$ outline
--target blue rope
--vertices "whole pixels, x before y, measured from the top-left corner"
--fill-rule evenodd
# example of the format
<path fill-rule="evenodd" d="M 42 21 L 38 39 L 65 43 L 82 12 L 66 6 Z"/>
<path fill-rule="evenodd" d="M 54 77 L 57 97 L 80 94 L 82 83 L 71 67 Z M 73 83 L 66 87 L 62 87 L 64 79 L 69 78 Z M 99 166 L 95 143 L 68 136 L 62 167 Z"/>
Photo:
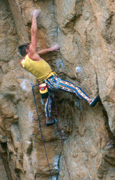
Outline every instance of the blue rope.
<path fill-rule="evenodd" d="M 43 136 L 42 128 L 41 127 L 41 123 L 38 112 L 38 108 L 37 105 L 34 91 L 34 87 L 39 85 L 40 84 L 34 85 L 33 84 L 31 81 L 31 87 L 33 96 L 34 102 L 36 109 L 37 116 L 39 124 L 39 126 L 40 130 L 43 143 L 46 157 L 49 170 L 51 179 L 52 180 L 52 176 L 50 167 L 47 153 L 45 143 Z"/>

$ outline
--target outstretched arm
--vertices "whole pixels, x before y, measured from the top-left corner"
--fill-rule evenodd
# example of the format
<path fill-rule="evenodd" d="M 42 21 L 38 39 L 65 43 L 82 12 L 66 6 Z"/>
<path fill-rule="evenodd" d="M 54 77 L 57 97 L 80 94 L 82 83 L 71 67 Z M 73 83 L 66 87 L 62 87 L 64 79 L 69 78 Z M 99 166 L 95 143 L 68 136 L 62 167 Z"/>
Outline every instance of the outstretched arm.
<path fill-rule="evenodd" d="M 58 50 L 60 48 L 58 44 L 55 45 L 51 47 L 46 49 L 40 50 L 37 52 L 40 56 L 41 55 L 54 51 Z"/>
<path fill-rule="evenodd" d="M 31 43 L 29 49 L 30 54 L 32 55 L 36 52 L 37 46 L 37 18 L 39 15 L 40 11 L 38 10 L 34 10 L 32 20 L 31 33 Z"/>

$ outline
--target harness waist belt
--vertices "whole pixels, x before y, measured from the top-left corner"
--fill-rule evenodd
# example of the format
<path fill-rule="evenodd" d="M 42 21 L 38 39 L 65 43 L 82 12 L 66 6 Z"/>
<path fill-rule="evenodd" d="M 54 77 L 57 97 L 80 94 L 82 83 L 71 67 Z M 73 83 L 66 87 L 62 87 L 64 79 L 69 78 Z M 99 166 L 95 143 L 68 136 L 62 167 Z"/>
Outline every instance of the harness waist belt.
<path fill-rule="evenodd" d="M 57 74 L 55 72 L 51 72 L 46 78 L 47 79 L 53 75 L 53 76 Z"/>

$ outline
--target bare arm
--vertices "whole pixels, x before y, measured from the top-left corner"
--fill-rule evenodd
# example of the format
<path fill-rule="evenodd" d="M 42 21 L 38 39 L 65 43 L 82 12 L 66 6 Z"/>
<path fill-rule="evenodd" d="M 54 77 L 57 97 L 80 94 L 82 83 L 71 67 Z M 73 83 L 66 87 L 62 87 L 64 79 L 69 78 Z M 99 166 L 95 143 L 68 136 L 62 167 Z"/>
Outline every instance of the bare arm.
<path fill-rule="evenodd" d="M 40 10 L 34 10 L 32 20 L 31 33 L 31 43 L 29 49 L 29 54 L 32 55 L 36 52 L 37 46 L 37 18 L 40 12 L 38 11 Z"/>
<path fill-rule="evenodd" d="M 42 55 L 48 53 L 52 51 L 51 48 L 46 48 L 48 49 L 43 49 L 38 51 L 37 53 L 40 55 Z"/>
<path fill-rule="evenodd" d="M 45 49 L 41 50 L 40 49 L 37 53 L 40 55 L 41 55 L 54 51 L 58 50 L 60 48 L 58 44 L 55 45 L 50 48 Z"/>

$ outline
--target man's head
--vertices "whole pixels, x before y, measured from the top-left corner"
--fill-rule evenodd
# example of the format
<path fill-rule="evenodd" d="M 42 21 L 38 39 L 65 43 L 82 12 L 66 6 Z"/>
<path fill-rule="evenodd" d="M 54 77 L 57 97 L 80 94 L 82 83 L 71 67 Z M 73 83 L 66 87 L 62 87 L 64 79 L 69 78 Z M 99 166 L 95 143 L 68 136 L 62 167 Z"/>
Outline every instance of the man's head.
<path fill-rule="evenodd" d="M 29 47 L 29 43 L 25 43 L 21 45 L 18 47 L 18 52 L 23 56 L 24 56 L 28 53 Z"/>

